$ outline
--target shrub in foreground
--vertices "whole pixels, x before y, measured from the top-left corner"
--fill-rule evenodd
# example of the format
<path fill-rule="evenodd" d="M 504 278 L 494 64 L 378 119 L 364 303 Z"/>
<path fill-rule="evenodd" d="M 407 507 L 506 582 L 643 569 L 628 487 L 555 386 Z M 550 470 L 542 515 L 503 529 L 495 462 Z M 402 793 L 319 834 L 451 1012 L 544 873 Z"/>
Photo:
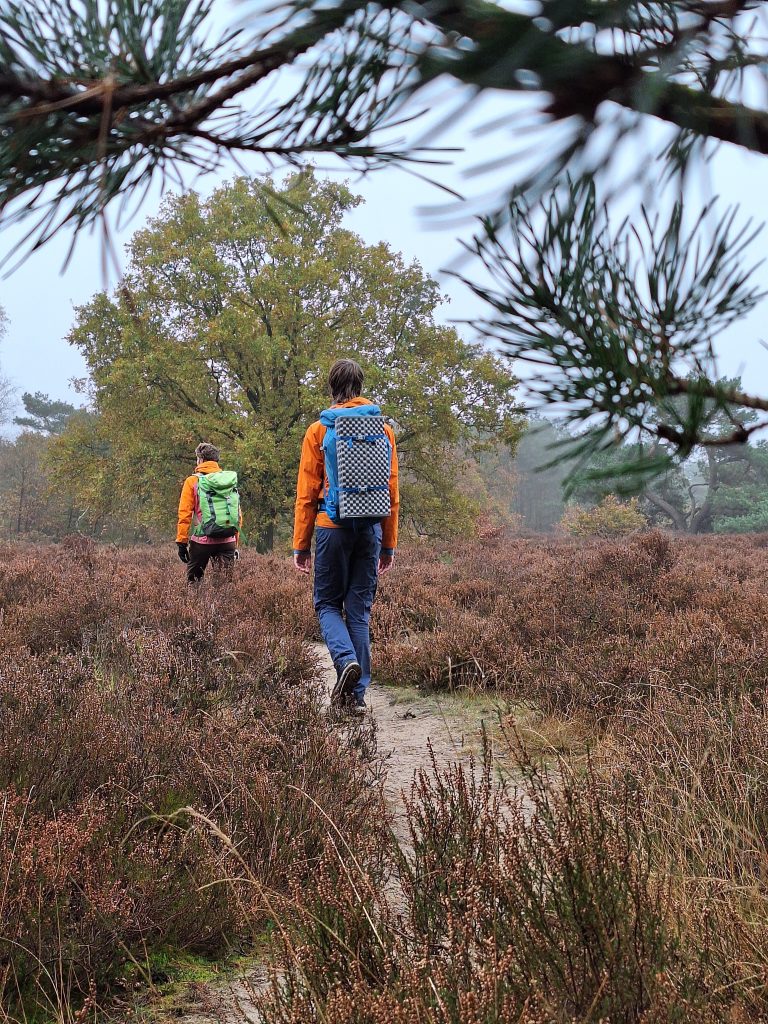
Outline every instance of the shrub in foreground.
<path fill-rule="evenodd" d="M 764 694 L 722 694 L 717 700 L 697 694 L 664 690 L 655 694 L 653 704 L 617 720 L 608 740 L 600 750 L 600 778 L 605 800 L 616 802 L 618 793 L 628 790 L 637 795 L 652 836 L 655 863 L 676 881 L 676 908 L 683 928 L 693 936 L 706 936 L 721 985 L 738 994 L 744 1021 L 768 1020 L 768 709 Z"/>
<path fill-rule="evenodd" d="M 553 781 L 523 762 L 523 780 L 514 791 L 493 784 L 488 765 L 481 779 L 462 767 L 418 776 L 408 808 L 413 852 L 403 855 L 393 846 L 390 853 L 396 880 L 384 894 L 362 869 L 351 868 L 348 884 L 339 887 L 333 863 L 323 862 L 330 879 L 292 906 L 293 927 L 284 934 L 282 953 L 271 991 L 259 1004 L 265 1024 L 424 1022 L 428 1024 L 473 1024 L 477 1022 L 567 1024 L 574 1021 L 671 1022 L 725 1020 L 737 1001 L 729 990 L 717 996 L 708 946 L 679 927 L 672 878 L 654 870 L 652 835 L 634 797 L 623 795 L 634 804 L 631 815 L 602 798 L 592 773 Z"/>
<path fill-rule="evenodd" d="M 349 843 L 381 818 L 378 794 L 365 785 L 366 768 L 351 737 L 337 731 L 322 712 L 311 651 L 303 643 L 305 594 L 294 593 L 267 560 L 253 559 L 234 583 L 213 577 L 192 595 L 183 584 L 169 586 L 163 557 L 139 551 L 139 558 L 87 545 L 8 554 L 0 569 L 4 622 L 0 653 L 0 1004 L 8 1022 L 60 1004 L 84 1008 L 103 998 L 128 961 L 144 961 L 147 950 L 168 944 L 212 952 L 257 926 L 270 914 L 270 897 L 311 876 L 335 835 L 328 820 Z M 278 628 L 276 611 L 281 585 L 287 598 L 286 629 Z M 246 870 L 251 881 L 241 886 L 221 884 Z"/>
<path fill-rule="evenodd" d="M 419 774 L 407 808 L 411 842 L 405 853 L 393 842 L 388 852 L 392 881 L 384 891 L 362 866 L 351 864 L 346 885 L 340 885 L 334 860 L 323 860 L 318 889 L 294 895 L 271 988 L 260 1002 L 264 1023 L 419 1024 L 567 1024 L 606 1021 L 619 1024 L 749 1024 L 768 1020 L 768 903 L 766 880 L 766 799 L 768 772 L 766 708 L 761 700 L 744 695 L 716 701 L 670 692 L 657 693 L 654 704 L 616 722 L 590 762 L 546 769 L 531 764 L 515 745 L 508 782 L 493 784 L 489 759 L 482 774 L 465 765 Z"/>

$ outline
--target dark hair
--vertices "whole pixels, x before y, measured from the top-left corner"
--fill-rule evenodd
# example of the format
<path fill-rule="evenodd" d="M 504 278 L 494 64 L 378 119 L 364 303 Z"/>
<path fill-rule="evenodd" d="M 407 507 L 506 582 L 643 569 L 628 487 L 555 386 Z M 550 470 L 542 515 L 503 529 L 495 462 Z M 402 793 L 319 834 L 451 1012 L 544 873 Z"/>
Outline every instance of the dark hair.
<path fill-rule="evenodd" d="M 201 442 L 195 449 L 195 456 L 202 461 L 213 461 L 218 462 L 220 457 L 220 450 L 215 446 L 209 443 Z"/>
<path fill-rule="evenodd" d="M 328 386 L 335 402 L 344 402 L 361 395 L 364 378 L 362 368 L 352 359 L 338 359 L 331 367 L 328 378 Z"/>

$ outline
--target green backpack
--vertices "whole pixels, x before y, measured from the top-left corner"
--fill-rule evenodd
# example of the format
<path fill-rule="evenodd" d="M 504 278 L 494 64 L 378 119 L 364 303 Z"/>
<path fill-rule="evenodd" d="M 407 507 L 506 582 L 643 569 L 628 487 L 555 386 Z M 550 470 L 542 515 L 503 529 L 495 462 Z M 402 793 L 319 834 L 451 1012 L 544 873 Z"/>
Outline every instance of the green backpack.
<path fill-rule="evenodd" d="M 233 471 L 220 471 L 218 472 L 198 475 L 197 494 L 197 510 L 198 514 L 192 531 L 193 535 L 203 535 L 213 538 L 227 539 L 235 536 L 238 532 L 240 504 L 237 473 Z"/>

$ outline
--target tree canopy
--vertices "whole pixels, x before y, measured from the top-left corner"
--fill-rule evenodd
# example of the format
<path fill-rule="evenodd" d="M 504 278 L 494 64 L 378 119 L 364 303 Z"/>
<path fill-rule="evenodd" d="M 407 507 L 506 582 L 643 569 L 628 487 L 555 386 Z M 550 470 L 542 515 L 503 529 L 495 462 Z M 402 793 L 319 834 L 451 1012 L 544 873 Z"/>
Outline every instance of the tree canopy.
<path fill-rule="evenodd" d="M 768 443 L 761 441 L 745 448 L 740 459 L 732 459 L 721 472 L 721 483 L 713 499 L 712 512 L 712 527 L 715 533 L 729 533 L 768 532 Z"/>
<path fill-rule="evenodd" d="M 41 433 L 49 436 L 61 434 L 64 430 L 69 420 L 77 411 L 75 406 L 65 401 L 52 399 L 46 394 L 38 391 L 33 394 L 26 392 L 22 395 L 22 402 L 26 415 L 14 417 L 14 424 L 35 432 Z"/>
<path fill-rule="evenodd" d="M 267 538 L 291 506 L 301 437 L 308 423 L 329 403 L 324 384 L 331 361 L 342 355 L 358 358 L 366 373 L 366 391 L 396 423 L 402 470 L 403 505 L 415 525 L 440 532 L 465 528 L 476 507 L 461 492 L 456 450 L 502 442 L 514 447 L 523 423 L 514 396 L 516 381 L 502 360 L 433 319 L 442 296 L 417 263 L 407 263 L 384 243 L 369 245 L 343 226 L 343 215 L 360 201 L 346 185 L 323 180 L 308 171 L 279 184 L 241 178 L 219 188 L 205 201 L 194 192 L 168 198 L 159 216 L 132 237 L 126 276 L 115 294 L 100 293 L 78 311 L 70 339 L 86 359 L 94 421 L 74 423 L 77 432 L 90 431 L 90 452 L 80 472 L 94 480 L 110 480 L 108 491 L 134 503 L 139 522 L 168 524 L 183 477 L 193 469 L 192 452 L 201 439 L 221 446 L 225 463 L 241 472 L 248 529 Z M 284 217 L 277 224 L 264 189 L 283 199 Z M 65 449 L 75 435 L 65 432 L 61 442 Z"/>

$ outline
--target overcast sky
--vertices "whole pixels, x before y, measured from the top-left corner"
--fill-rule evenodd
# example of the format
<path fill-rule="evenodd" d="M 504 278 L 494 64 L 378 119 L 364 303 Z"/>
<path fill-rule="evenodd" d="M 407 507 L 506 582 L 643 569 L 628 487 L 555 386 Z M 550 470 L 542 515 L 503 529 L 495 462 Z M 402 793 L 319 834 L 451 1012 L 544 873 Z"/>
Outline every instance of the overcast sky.
<path fill-rule="evenodd" d="M 0 303 L 9 316 L 9 333 L 0 351 L 0 369 L 21 391 L 43 391 L 54 397 L 80 402 L 70 382 L 86 373 L 80 355 L 64 341 L 73 321 L 73 309 L 102 287 L 102 248 L 99 236 L 81 236 L 69 267 L 62 273 L 62 266 L 71 238 L 64 232 L 0 282 Z M 443 203 L 445 196 L 434 187 L 393 168 L 350 183 L 365 197 L 365 204 L 349 214 L 348 225 L 370 243 L 383 239 L 409 257 L 417 259 L 428 272 L 439 279 L 452 302 L 442 311 L 443 318 L 460 320 L 478 313 L 481 307 L 464 286 L 441 273 L 460 252 L 457 235 L 472 233 L 469 219 L 461 226 L 439 227 L 435 217 L 425 216 L 421 208 Z M 445 183 L 471 196 L 493 187 L 494 181 L 466 177 L 465 169 L 504 153 L 505 139 L 498 134 L 477 138 L 472 128 L 509 110 L 509 97 L 489 97 L 440 136 L 439 144 L 465 151 L 457 160 L 459 167 L 436 172 Z M 741 203 L 745 215 L 760 221 L 764 217 L 768 163 L 735 147 L 721 147 L 697 190 L 719 194 L 726 203 Z M 729 375 L 741 374 L 749 390 L 768 394 L 768 353 L 759 343 L 767 337 L 764 303 L 750 318 L 734 326 L 719 344 L 720 372 Z M 142 208 L 139 215 L 116 238 L 119 251 L 132 232 L 157 211 L 160 198 L 156 192 Z M 234 167 L 224 173 L 198 180 L 194 186 L 205 195 L 219 182 L 237 173 Z M 3 230 L 2 245 L 5 252 L 16 248 L 24 232 L 16 228 Z M 647 155 L 638 144 L 622 157 L 627 169 Z M 751 250 L 755 261 L 768 254 L 768 235 L 761 235 Z M 757 277 L 768 289 L 768 269 L 762 267 Z"/>

